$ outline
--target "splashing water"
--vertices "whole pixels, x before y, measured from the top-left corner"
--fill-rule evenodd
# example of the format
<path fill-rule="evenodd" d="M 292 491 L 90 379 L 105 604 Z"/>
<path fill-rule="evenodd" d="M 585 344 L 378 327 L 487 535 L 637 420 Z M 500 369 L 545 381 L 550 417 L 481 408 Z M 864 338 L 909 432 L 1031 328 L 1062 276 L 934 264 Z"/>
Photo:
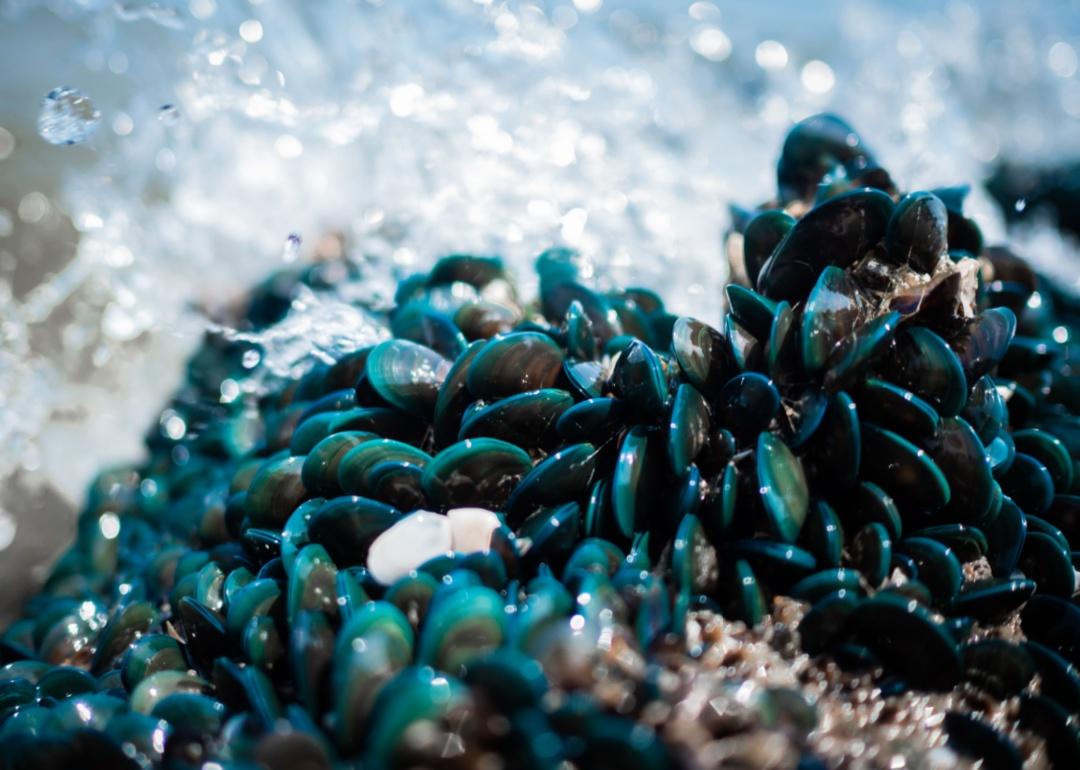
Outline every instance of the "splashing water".
<path fill-rule="evenodd" d="M 84 142 L 96 131 L 101 120 L 101 114 L 86 95 L 74 88 L 63 86 L 50 90 L 43 100 L 38 118 L 38 134 L 52 145 L 72 145 Z"/>
<path fill-rule="evenodd" d="M 978 180 L 1001 157 L 1035 160 L 1080 154 L 1080 86 L 1074 63 L 1080 20 L 1068 4 L 846 2 L 720 5 L 662 0 L 510 2 L 431 0 L 418 13 L 413 4 L 104 0 L 0 0 L 0 68 L 50 77 L 27 98 L 14 82 L 0 87 L 0 118 L 17 142 L 0 175 L 0 221 L 14 222 L 12 238 L 0 242 L 0 478 L 34 476 L 78 501 L 90 475 L 107 462 L 138 457 L 143 428 L 155 422 L 189 352 L 207 329 L 232 336 L 222 312 L 247 287 L 294 258 L 343 258 L 363 276 L 355 296 L 304 295 L 281 324 L 249 339 L 264 348 L 252 368 L 254 381 L 385 334 L 374 311 L 388 306 L 398 280 L 454 250 L 503 255 L 527 298 L 535 294 L 529 263 L 548 245 L 567 245 L 582 252 L 583 274 L 601 286 L 636 284 L 659 290 L 672 310 L 718 322 L 725 269 L 720 243 L 728 203 L 755 204 L 773 193 L 775 152 L 790 122 L 825 109 L 845 114 L 907 190 Z M 102 125 L 79 159 L 23 137 L 32 135 L 36 101 L 43 89 L 63 78 L 92 91 Z M 1076 265 L 1075 249 L 1051 232 L 1026 235 L 1035 262 Z M 27 231 L 75 245 L 47 269 L 36 268 Z M 984 192 L 975 191 L 972 211 L 992 243 L 1004 234 L 1002 220 Z M 45 187 L 39 168 L 60 180 L 56 190 Z M 304 253 L 290 242 L 290 233 L 305 233 Z M 18 184 L 8 167 L 27 170 Z M 1058 270 L 1073 282 L 1078 270 Z"/>

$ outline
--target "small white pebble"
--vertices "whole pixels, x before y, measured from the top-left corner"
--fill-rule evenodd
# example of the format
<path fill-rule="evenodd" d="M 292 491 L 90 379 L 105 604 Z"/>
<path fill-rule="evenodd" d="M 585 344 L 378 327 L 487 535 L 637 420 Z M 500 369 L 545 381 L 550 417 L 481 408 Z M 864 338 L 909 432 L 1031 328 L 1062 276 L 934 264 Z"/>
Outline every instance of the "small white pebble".
<path fill-rule="evenodd" d="M 450 523 L 453 550 L 460 553 L 487 552 L 490 548 L 492 534 L 501 524 L 499 517 L 491 511 L 483 508 L 461 508 L 448 511 L 447 516 Z"/>
<path fill-rule="evenodd" d="M 383 585 L 389 585 L 430 559 L 451 551 L 452 545 L 450 520 L 446 516 L 426 511 L 418 511 L 404 517 L 376 538 L 370 547 L 368 557 L 368 569 L 373 578 Z"/>

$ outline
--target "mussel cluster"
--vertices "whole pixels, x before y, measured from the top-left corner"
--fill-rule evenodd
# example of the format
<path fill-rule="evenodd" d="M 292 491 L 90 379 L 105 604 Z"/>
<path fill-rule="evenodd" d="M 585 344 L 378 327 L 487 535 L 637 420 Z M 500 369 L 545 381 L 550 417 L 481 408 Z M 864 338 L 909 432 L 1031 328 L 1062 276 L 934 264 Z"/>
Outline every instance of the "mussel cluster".
<path fill-rule="evenodd" d="M 75 542 L 0 642 L 0 767 L 389 768 L 926 767 L 916 754 L 848 753 L 821 740 L 824 695 L 863 681 L 882 704 L 916 693 L 943 693 L 934 721 L 895 734 L 959 765 L 1080 767 L 1080 606 L 1076 601 L 1080 508 L 1080 381 L 1070 369 L 1080 303 L 1004 248 L 984 248 L 978 227 L 962 211 L 965 187 L 900 194 L 853 130 L 837 117 L 816 115 L 792 128 L 778 164 L 779 198 L 753 211 L 737 210 L 725 243 L 732 274 L 721 328 L 669 313 L 657 293 L 641 287 L 603 293 L 585 284 L 578 254 L 553 248 L 538 257 L 539 301 L 522 301 L 500 259 L 456 254 L 401 282 L 387 321 L 391 336 L 249 397 L 225 398 L 259 354 L 258 343 L 210 336 L 168 412 L 185 430 L 155 430 L 144 465 L 104 472 L 91 489 Z M 270 324 L 287 310 L 292 288 L 328 282 L 324 265 L 272 279 L 252 296 L 248 325 Z M 735 679 L 754 638 L 818 688 Z M 871 721 L 899 720 L 901 708 L 880 707 Z"/>

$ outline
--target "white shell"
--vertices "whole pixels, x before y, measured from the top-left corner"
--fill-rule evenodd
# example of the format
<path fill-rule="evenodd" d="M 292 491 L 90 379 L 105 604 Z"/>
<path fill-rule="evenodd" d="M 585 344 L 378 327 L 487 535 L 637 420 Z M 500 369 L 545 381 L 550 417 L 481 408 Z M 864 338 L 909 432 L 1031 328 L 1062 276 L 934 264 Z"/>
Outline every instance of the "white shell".
<path fill-rule="evenodd" d="M 368 571 L 375 580 L 384 585 L 388 585 L 412 571 L 428 560 L 453 550 L 450 519 L 446 516 L 426 511 L 417 511 L 404 517 L 376 538 L 370 546 L 367 563 Z"/>
<path fill-rule="evenodd" d="M 501 524 L 499 517 L 492 511 L 480 508 L 457 508 L 447 512 L 451 530 L 453 550 L 460 553 L 483 552 L 489 552 L 492 534 Z"/>

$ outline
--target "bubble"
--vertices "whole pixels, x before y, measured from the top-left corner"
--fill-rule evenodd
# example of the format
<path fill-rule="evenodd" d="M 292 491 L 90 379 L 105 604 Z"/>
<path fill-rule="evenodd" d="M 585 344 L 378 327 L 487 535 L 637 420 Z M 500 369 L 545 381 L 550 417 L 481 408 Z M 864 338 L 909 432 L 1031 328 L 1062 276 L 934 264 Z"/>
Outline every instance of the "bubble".
<path fill-rule="evenodd" d="M 15 139 L 11 132 L 0 125 L 0 162 L 11 156 L 15 148 Z"/>
<path fill-rule="evenodd" d="M 1047 61 L 1049 67 L 1054 74 L 1062 78 L 1072 77 L 1078 71 L 1078 56 L 1076 50 L 1069 44 L 1063 41 L 1058 41 L 1050 48 Z"/>
<path fill-rule="evenodd" d="M 424 90 L 419 84 L 409 83 L 392 89 L 390 97 L 390 110 L 397 117 L 407 117 L 413 114 L 424 94 Z"/>
<path fill-rule="evenodd" d="M 49 202 L 45 195 L 40 192 L 35 191 L 27 194 L 22 197 L 18 205 L 18 214 L 20 219 L 29 224 L 35 224 L 41 222 L 49 212 L 50 208 Z"/>
<path fill-rule="evenodd" d="M 116 115 L 112 122 L 112 128 L 115 133 L 120 136 L 125 136 L 130 135 L 134 128 L 134 123 L 132 117 L 126 113 L 122 112 Z"/>
<path fill-rule="evenodd" d="M 780 42 L 773 40 L 764 40 L 755 48 L 755 60 L 758 65 L 764 69 L 771 70 L 776 70 L 783 69 L 787 64 L 789 59 L 787 50 Z"/>
<path fill-rule="evenodd" d="M 241 38 L 246 42 L 251 43 L 255 43 L 261 40 L 264 34 L 262 25 L 258 20 L 250 19 L 241 23 L 239 27 L 239 33 Z"/>
<path fill-rule="evenodd" d="M 832 90 L 835 84 L 835 76 L 831 67 L 823 61 L 817 60 L 811 60 L 805 64 L 801 71 L 801 81 L 805 89 L 814 94 L 825 94 Z"/>
<path fill-rule="evenodd" d="M 167 437 L 173 440 L 179 440 L 183 438 L 187 431 L 187 425 L 184 419 L 175 411 L 169 409 L 162 413 L 159 423 L 162 434 Z"/>
<path fill-rule="evenodd" d="M 731 55 L 732 45 L 730 39 L 721 29 L 714 27 L 704 27 L 694 33 L 690 41 L 691 48 L 701 56 L 711 61 L 723 61 Z"/>
<path fill-rule="evenodd" d="M 102 515 L 99 521 L 99 526 L 102 534 L 106 539 L 111 540 L 115 539 L 119 535 L 120 529 L 120 521 L 118 516 L 113 513 L 107 513 Z"/>
<path fill-rule="evenodd" d="M 121 52 L 115 52 L 109 56 L 108 63 L 109 70 L 114 74 L 120 75 L 126 73 L 129 67 L 129 61 L 126 55 Z"/>
<path fill-rule="evenodd" d="M 48 142 L 55 145 L 72 145 L 84 142 L 95 132 L 101 120 L 101 114 L 86 95 L 74 88 L 63 86 L 51 90 L 43 100 L 38 119 L 38 134 Z"/>
<path fill-rule="evenodd" d="M 293 159 L 299 157 L 303 152 L 303 145 L 298 138 L 290 134 L 281 134 L 275 141 L 275 149 L 279 156 L 285 159 Z"/>

